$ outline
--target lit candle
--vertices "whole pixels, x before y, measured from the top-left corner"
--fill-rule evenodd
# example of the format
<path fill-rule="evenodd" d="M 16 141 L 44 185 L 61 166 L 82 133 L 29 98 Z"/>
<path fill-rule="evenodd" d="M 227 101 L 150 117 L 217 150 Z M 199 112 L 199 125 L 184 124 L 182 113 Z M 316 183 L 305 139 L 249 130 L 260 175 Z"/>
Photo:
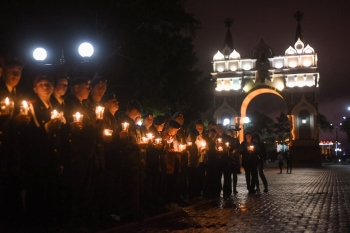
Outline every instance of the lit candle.
<path fill-rule="evenodd" d="M 112 136 L 113 130 L 109 129 L 105 129 L 103 132 L 103 135 L 106 136 Z"/>
<path fill-rule="evenodd" d="M 192 142 L 190 140 L 188 143 L 187 141 L 187 146 L 192 146 Z"/>
<path fill-rule="evenodd" d="M 129 123 L 125 122 L 123 123 L 122 124 L 122 129 L 123 131 L 127 131 L 129 127 Z"/>
<path fill-rule="evenodd" d="M 186 145 L 184 144 L 180 144 L 179 147 L 179 151 L 181 152 L 185 150 L 186 149 Z"/>
<path fill-rule="evenodd" d="M 146 134 L 147 137 L 151 142 L 153 137 L 152 133 L 148 133 L 149 134 Z"/>
<path fill-rule="evenodd" d="M 0 115 L 4 114 L 8 115 L 6 114 L 11 114 L 11 113 L 13 109 L 13 106 L 14 104 L 12 100 L 11 102 L 7 96 L 3 101 L 0 101 Z"/>
<path fill-rule="evenodd" d="M 218 149 L 219 152 L 222 152 L 223 151 L 223 147 L 219 146 Z"/>
<path fill-rule="evenodd" d="M 73 115 L 73 118 L 74 122 L 81 122 L 83 118 L 83 115 L 78 112 L 77 113 Z"/>
<path fill-rule="evenodd" d="M 226 142 L 225 144 L 228 149 L 229 146 L 229 142 Z"/>
<path fill-rule="evenodd" d="M 23 100 L 22 103 L 22 105 L 20 107 L 20 114 L 27 115 L 28 113 L 29 107 L 27 101 Z"/>
<path fill-rule="evenodd" d="M 222 138 L 218 138 L 217 141 L 219 144 L 222 143 Z"/>
<path fill-rule="evenodd" d="M 250 151 L 254 151 L 254 145 L 250 145 L 249 148 Z"/>
<path fill-rule="evenodd" d="M 58 110 L 53 110 L 51 113 L 51 119 L 55 119 L 59 117 L 59 115 L 57 111 Z"/>
<path fill-rule="evenodd" d="M 95 110 L 96 114 L 96 119 L 103 119 L 103 113 L 105 108 L 100 106 L 97 106 Z"/>
<path fill-rule="evenodd" d="M 161 144 L 161 140 L 163 139 L 160 138 L 156 138 L 155 141 L 156 144 Z"/>
<path fill-rule="evenodd" d="M 206 147 L 206 142 L 204 141 L 201 142 L 201 147 L 204 148 Z"/>
<path fill-rule="evenodd" d="M 148 138 L 146 137 L 142 137 L 142 141 L 143 143 L 147 143 L 148 142 Z"/>

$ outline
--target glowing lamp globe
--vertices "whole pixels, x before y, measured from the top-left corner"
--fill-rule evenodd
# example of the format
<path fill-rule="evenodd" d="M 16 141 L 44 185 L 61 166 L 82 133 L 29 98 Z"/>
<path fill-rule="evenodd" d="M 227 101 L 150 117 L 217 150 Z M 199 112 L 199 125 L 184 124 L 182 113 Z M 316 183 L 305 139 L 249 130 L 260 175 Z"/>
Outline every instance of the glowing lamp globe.
<path fill-rule="evenodd" d="M 230 124 L 230 120 L 227 118 L 225 118 L 223 122 L 224 127 L 225 126 Z"/>
<path fill-rule="evenodd" d="M 88 57 L 92 56 L 93 52 L 94 54 L 94 49 L 92 45 L 89 43 L 85 42 L 81 44 L 78 49 L 79 54 L 83 57 Z"/>
<path fill-rule="evenodd" d="M 34 59 L 38 61 L 42 61 L 46 59 L 47 55 L 47 53 L 45 49 L 41 48 L 36 48 L 33 53 L 33 55 Z"/>
<path fill-rule="evenodd" d="M 243 123 L 245 123 L 245 124 L 250 122 L 250 121 L 249 117 L 244 117 L 243 119 Z"/>

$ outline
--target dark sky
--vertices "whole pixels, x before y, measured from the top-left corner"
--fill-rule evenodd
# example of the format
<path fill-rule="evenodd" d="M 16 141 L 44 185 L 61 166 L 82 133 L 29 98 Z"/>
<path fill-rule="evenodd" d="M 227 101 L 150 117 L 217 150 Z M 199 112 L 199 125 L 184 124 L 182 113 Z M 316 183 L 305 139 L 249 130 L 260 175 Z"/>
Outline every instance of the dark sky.
<path fill-rule="evenodd" d="M 229 16 L 234 22 L 231 28 L 231 32 L 235 49 L 244 58 L 250 58 L 253 50 L 258 44 L 261 38 L 271 48 L 276 56 L 283 55 L 290 44 L 294 44 L 294 40 L 297 22 L 293 16 L 297 10 L 304 12 L 304 17 L 301 23 L 305 42 L 313 47 L 318 55 L 318 65 L 320 76 L 319 101 L 319 112 L 325 115 L 333 124 L 338 124 L 342 121 L 342 117 L 350 114 L 346 107 L 350 104 L 349 70 L 350 54 L 350 16 L 348 12 L 349 2 L 344 0 L 337 1 L 299 0 L 289 1 L 271 0 L 267 1 L 241 0 L 190 0 L 186 5 L 186 10 L 194 15 L 201 23 L 201 29 L 197 32 L 195 40 L 195 51 L 199 59 L 198 68 L 203 71 L 203 76 L 208 76 L 212 70 L 211 61 L 215 53 L 223 48 L 226 31 L 223 21 Z M 267 107 L 271 105 L 265 102 L 271 97 L 263 95 L 254 100 L 252 105 Z M 320 140 L 335 140 L 335 132 L 331 134 L 320 134 Z M 277 112 L 283 109 L 283 102 L 273 97 Z M 340 131 L 339 138 L 345 145 L 346 135 Z"/>

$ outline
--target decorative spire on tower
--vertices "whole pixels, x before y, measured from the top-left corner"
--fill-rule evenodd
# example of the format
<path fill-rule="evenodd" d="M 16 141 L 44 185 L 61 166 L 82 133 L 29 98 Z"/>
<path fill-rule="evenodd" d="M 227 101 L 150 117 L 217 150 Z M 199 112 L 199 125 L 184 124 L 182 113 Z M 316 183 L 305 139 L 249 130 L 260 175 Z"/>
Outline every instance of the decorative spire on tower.
<path fill-rule="evenodd" d="M 226 28 L 227 26 L 227 32 L 224 47 L 222 51 L 223 54 L 228 57 L 234 49 L 234 46 L 231 33 L 230 30 L 230 28 L 233 22 L 233 20 L 229 18 L 228 18 L 224 21 Z"/>
<path fill-rule="evenodd" d="M 305 42 L 303 38 L 302 27 L 301 29 L 300 21 L 303 19 L 304 13 L 300 11 L 297 11 L 294 15 L 294 16 L 296 19 L 298 23 L 297 30 L 296 28 L 296 33 L 294 43 L 298 41 L 298 38 L 300 38 L 300 39 L 305 45 Z"/>

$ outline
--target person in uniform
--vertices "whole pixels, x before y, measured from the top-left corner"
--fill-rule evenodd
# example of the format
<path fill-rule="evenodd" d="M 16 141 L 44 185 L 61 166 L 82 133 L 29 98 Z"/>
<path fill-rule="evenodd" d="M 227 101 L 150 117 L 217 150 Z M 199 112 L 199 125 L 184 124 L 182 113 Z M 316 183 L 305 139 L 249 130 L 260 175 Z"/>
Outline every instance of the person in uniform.
<path fill-rule="evenodd" d="M 141 167 L 144 163 L 140 156 L 138 144 L 138 136 L 135 123 L 141 116 L 143 110 L 141 104 L 136 100 L 132 100 L 127 104 L 127 108 L 125 112 L 121 112 L 117 114 L 119 136 L 121 140 L 121 147 L 120 147 L 122 163 L 122 195 L 121 200 L 122 204 L 121 217 L 121 221 L 134 221 L 140 219 L 140 181 Z M 122 128 L 127 125 L 127 128 Z"/>
<path fill-rule="evenodd" d="M 95 120 L 94 112 L 89 107 L 85 101 L 88 97 L 90 92 L 90 82 L 89 78 L 83 77 L 79 77 L 72 80 L 70 84 L 71 92 L 65 99 L 66 109 L 65 115 L 69 129 L 69 166 L 68 177 L 70 184 L 71 196 L 70 194 L 71 219 L 73 226 L 79 226 L 87 224 L 92 224 L 96 220 L 96 216 L 92 216 L 94 209 L 92 205 L 93 201 L 94 187 L 92 182 L 94 169 L 96 165 L 96 130 L 100 127 L 99 123 Z"/>
<path fill-rule="evenodd" d="M 27 148 L 23 148 L 27 151 L 26 164 L 26 195 L 26 219 L 28 224 L 37 228 L 57 226 L 58 222 L 56 222 L 58 215 L 57 211 L 60 206 L 60 199 L 58 195 L 58 178 L 63 172 L 63 161 L 60 154 L 61 150 L 60 135 L 61 126 L 66 120 L 61 117 L 52 117 L 53 108 L 50 99 L 52 93 L 54 88 L 53 79 L 53 75 L 46 72 L 40 73 L 34 77 L 34 91 L 36 95 L 30 106 L 31 116 L 31 120 L 27 128 L 22 132 L 24 138 L 29 142 Z"/>
<path fill-rule="evenodd" d="M 22 89 L 17 88 L 21 78 L 24 65 L 23 59 L 17 55 L 11 54 L 7 54 L 3 60 L 2 68 L 3 72 L 0 81 L 0 101 L 8 107 L 0 110 L 0 188 L 0 228 L 7 229 L 7 228 L 12 229 L 16 227 L 22 226 L 24 213 L 23 200 L 21 194 L 22 190 L 21 177 L 21 168 L 22 164 L 20 151 L 19 130 L 30 122 L 30 115 L 19 114 L 19 108 L 20 102 L 24 100 L 24 93 Z M 8 105 L 5 103 L 8 97 Z"/>
<path fill-rule="evenodd" d="M 178 152 L 178 145 L 181 140 L 178 136 L 177 133 L 181 126 L 178 122 L 174 120 L 170 120 L 166 129 L 163 135 L 164 140 L 167 144 L 166 151 L 165 149 L 167 178 L 166 184 L 167 182 L 166 195 L 166 200 L 170 208 L 176 208 L 177 205 L 182 202 L 181 191 L 181 182 L 180 178 L 181 172 L 181 158 L 182 160 L 181 152 Z"/>
<path fill-rule="evenodd" d="M 178 202 L 179 205 L 185 207 L 183 206 L 188 206 L 188 203 L 185 201 L 188 197 L 188 188 L 187 184 L 188 172 L 188 165 L 187 167 L 188 161 L 188 155 L 187 151 L 182 151 L 181 153 L 180 151 L 181 158 L 181 162 L 180 166 L 181 168 L 181 172 L 179 177 L 181 198 Z M 184 123 L 185 121 L 183 112 L 179 111 L 180 112 L 176 112 L 173 116 L 172 119 L 179 123 L 181 126 L 177 133 L 177 138 L 179 139 L 178 143 L 181 144 L 186 144 L 187 134 L 185 126 L 184 128 Z"/>
<path fill-rule="evenodd" d="M 119 221 L 121 213 L 121 191 L 122 163 L 120 151 L 121 143 L 118 132 L 118 122 L 115 115 L 119 108 L 119 103 L 116 98 L 114 93 L 110 93 L 103 96 L 100 102 L 101 106 L 105 107 L 104 111 L 103 122 L 103 130 L 114 130 L 110 136 L 105 132 L 103 133 L 104 145 L 103 143 L 106 167 L 104 179 L 103 198 L 103 208 L 102 217 L 107 220 L 111 219 Z"/>

